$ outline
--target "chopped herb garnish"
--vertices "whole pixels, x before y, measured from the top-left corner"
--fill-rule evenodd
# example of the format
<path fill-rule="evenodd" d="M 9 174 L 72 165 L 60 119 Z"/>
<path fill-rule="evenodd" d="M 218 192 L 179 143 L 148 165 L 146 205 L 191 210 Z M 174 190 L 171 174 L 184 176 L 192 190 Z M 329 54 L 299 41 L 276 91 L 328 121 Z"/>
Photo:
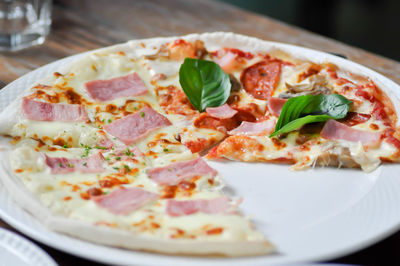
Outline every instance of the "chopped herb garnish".
<path fill-rule="evenodd" d="M 82 164 L 83 166 L 87 166 L 87 162 L 83 162 Z"/>
<path fill-rule="evenodd" d="M 117 170 L 121 169 L 118 167 L 113 167 L 113 169 Z"/>
<path fill-rule="evenodd" d="M 61 147 L 65 148 L 69 148 L 68 144 L 65 144 Z"/>
<path fill-rule="evenodd" d="M 74 164 L 67 163 L 67 167 L 69 168 L 73 168 L 74 166 Z"/>
<path fill-rule="evenodd" d="M 63 167 L 62 163 L 60 162 L 58 163 L 59 167 Z"/>
<path fill-rule="evenodd" d="M 114 159 L 118 160 L 121 160 L 121 157 L 117 157 Z"/>
<path fill-rule="evenodd" d="M 145 113 L 144 112 L 140 112 L 140 116 L 143 117 L 145 116 Z"/>
<path fill-rule="evenodd" d="M 129 172 L 130 172 L 130 167 L 127 165 L 123 165 L 124 168 Z"/>
<path fill-rule="evenodd" d="M 108 191 L 104 191 L 103 194 L 104 195 L 106 195 L 110 193 Z"/>
<path fill-rule="evenodd" d="M 103 119 L 100 121 L 104 123 L 105 121 L 105 119 Z"/>
<path fill-rule="evenodd" d="M 133 154 L 129 149 L 128 147 L 126 151 L 125 150 L 125 155 L 130 156 L 134 156 L 134 152 Z"/>
<path fill-rule="evenodd" d="M 110 119 L 108 119 L 108 123 L 111 123 L 113 121 Z"/>
<path fill-rule="evenodd" d="M 88 156 L 89 154 L 89 150 L 92 149 L 92 148 L 88 146 L 81 143 L 80 145 L 85 149 L 85 151 L 83 155 L 81 157 L 83 158 Z"/>
<path fill-rule="evenodd" d="M 105 147 L 96 145 L 95 147 L 96 149 L 107 150 L 107 148 Z"/>
<path fill-rule="evenodd" d="M 168 152 L 170 150 L 166 148 L 163 149 L 164 152 Z"/>

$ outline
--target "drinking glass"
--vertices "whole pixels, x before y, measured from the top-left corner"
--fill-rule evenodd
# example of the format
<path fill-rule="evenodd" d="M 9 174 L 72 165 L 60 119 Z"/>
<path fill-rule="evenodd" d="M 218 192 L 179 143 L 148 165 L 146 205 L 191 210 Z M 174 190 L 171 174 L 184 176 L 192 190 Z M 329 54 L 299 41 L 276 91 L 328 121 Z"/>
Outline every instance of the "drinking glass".
<path fill-rule="evenodd" d="M 44 41 L 50 30 L 51 20 L 51 14 L 52 0 L 0 0 L 0 51 L 15 51 L 35 45 L 42 44 Z"/>

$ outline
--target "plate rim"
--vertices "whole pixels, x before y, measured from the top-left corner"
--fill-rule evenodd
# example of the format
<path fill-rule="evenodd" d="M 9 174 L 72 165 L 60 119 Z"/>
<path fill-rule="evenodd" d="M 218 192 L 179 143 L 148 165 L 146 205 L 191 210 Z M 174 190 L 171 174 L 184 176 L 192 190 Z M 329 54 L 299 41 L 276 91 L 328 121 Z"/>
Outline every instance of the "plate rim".
<path fill-rule="evenodd" d="M 0 235 L 3 234 L 7 237 L 11 238 L 15 241 L 19 243 L 20 243 L 19 248 L 15 248 L 15 242 L 13 245 L 9 245 L 7 246 L 12 248 L 14 254 L 19 257 L 23 257 L 27 259 L 31 259 L 24 254 L 26 254 L 25 249 L 27 248 L 33 253 L 35 257 L 40 259 L 41 261 L 46 263 L 46 265 L 52 266 L 56 266 L 57 264 L 55 260 L 41 247 L 25 237 L 5 228 L 0 228 Z"/>

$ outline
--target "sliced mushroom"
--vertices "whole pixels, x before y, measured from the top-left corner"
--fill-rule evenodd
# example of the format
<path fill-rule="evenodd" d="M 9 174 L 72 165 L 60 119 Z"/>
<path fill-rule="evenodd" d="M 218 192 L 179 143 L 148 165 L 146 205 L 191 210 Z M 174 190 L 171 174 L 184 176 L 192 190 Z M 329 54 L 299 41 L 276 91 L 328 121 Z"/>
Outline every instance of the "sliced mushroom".
<path fill-rule="evenodd" d="M 288 83 L 285 84 L 287 89 L 288 90 L 284 92 L 279 95 L 280 99 L 281 98 L 287 99 L 293 97 L 305 95 L 331 94 L 333 92 L 327 87 L 327 83 L 324 76 L 320 75 L 314 75 L 307 79 L 303 82 L 296 84 L 293 85 Z"/>
<path fill-rule="evenodd" d="M 231 91 L 234 92 L 239 91 L 241 87 L 241 85 L 239 81 L 231 74 L 229 74 L 229 76 L 231 84 Z"/>

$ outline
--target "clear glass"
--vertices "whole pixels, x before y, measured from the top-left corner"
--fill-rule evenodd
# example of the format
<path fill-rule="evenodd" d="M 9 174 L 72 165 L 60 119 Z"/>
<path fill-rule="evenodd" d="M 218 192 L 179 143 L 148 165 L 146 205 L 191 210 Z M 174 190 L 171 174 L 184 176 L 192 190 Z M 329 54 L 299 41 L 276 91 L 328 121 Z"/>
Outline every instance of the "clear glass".
<path fill-rule="evenodd" d="M 52 0 L 0 0 L 0 51 L 15 51 L 35 45 L 42 44 L 44 41 L 50 30 L 51 20 L 51 14 Z"/>

